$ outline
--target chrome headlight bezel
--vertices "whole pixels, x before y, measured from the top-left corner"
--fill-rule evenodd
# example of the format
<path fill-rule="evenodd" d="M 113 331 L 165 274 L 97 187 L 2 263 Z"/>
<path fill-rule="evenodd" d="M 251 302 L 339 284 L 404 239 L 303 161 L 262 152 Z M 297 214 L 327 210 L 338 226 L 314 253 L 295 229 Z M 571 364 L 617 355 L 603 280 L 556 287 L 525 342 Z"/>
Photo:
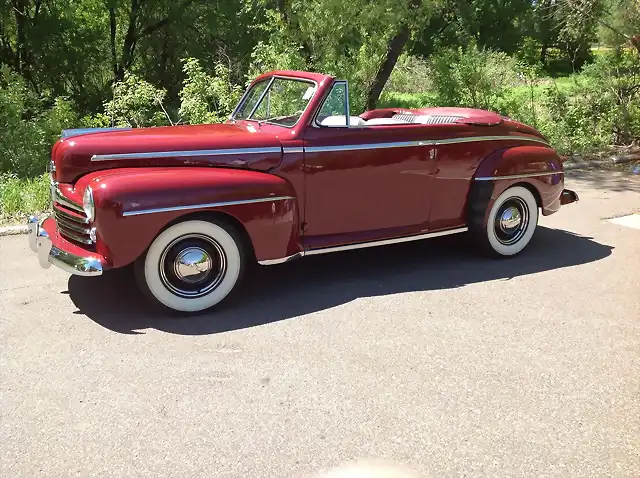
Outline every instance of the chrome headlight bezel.
<path fill-rule="evenodd" d="M 93 196 L 92 188 L 89 186 L 87 186 L 84 192 L 83 197 L 83 209 L 89 221 L 93 221 L 95 218 L 95 206 Z"/>

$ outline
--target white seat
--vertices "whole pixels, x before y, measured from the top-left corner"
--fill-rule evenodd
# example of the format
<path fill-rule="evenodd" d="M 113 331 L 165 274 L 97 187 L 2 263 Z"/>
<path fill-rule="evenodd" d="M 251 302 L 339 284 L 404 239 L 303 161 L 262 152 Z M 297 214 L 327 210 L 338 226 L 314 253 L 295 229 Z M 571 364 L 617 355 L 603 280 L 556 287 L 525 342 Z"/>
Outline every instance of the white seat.
<path fill-rule="evenodd" d="M 346 119 L 345 115 L 337 115 L 333 116 L 329 116 L 322 120 L 320 124 L 323 126 L 346 126 Z M 365 120 L 357 116 L 350 116 L 350 126 L 362 126 L 366 124 Z"/>
<path fill-rule="evenodd" d="M 405 124 L 409 124 L 409 122 L 403 119 L 395 118 L 374 118 L 365 122 L 365 126 L 381 125 Z"/>

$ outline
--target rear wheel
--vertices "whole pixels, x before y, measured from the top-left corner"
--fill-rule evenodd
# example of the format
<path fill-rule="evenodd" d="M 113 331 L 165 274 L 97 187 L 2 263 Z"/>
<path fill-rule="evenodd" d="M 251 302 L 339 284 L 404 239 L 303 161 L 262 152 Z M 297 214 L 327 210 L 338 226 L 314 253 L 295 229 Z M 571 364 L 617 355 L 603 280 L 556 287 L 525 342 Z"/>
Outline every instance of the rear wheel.
<path fill-rule="evenodd" d="M 527 188 L 520 186 L 515 186 L 506 190 L 497 198 L 487 216 L 487 221 L 470 220 L 470 229 L 484 250 L 494 255 L 501 256 L 514 256 L 522 251 L 527 246 L 534 234 L 538 220 L 538 207 L 535 197 Z"/>
<path fill-rule="evenodd" d="M 137 260 L 135 271 L 138 284 L 142 291 L 155 302 L 167 308 L 180 312 L 196 312 L 211 308 L 224 300 L 237 286 L 245 268 L 246 258 L 245 247 L 239 233 L 232 227 L 222 222 L 211 222 L 199 220 L 189 220 L 171 226 L 157 236 L 145 254 Z"/>

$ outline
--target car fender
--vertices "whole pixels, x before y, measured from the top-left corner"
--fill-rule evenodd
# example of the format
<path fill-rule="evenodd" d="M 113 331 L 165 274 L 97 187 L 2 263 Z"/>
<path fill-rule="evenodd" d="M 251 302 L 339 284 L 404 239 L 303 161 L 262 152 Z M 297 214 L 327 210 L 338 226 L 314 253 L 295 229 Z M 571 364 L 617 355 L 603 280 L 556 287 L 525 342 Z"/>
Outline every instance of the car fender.
<path fill-rule="evenodd" d="M 484 221 L 495 200 L 509 187 L 519 184 L 529 188 L 535 195 L 543 215 L 549 215 L 558 211 L 561 205 L 560 200 L 564 186 L 564 171 L 561 157 L 557 153 L 550 145 L 522 145 L 504 148 L 494 151 L 481 161 L 474 176 L 469 193 L 468 205 L 469 209 L 477 211 L 481 209 L 486 212 Z M 481 215 L 470 213 L 470 217 L 481 218 Z"/>
<path fill-rule="evenodd" d="M 294 254 L 302 250 L 299 236 L 299 218 L 297 201 L 293 187 L 284 179 L 264 172 L 218 168 L 186 167 L 167 167 L 163 168 L 133 168 L 106 170 L 88 174 L 78 181 L 75 188 L 80 195 L 88 186 L 92 189 L 96 211 L 97 251 L 105 257 L 112 268 L 122 267 L 132 262 L 142 254 L 160 232 L 169 225 L 195 214 L 223 214 L 244 228 L 251 242 L 257 260 L 262 261 L 274 259 Z"/>

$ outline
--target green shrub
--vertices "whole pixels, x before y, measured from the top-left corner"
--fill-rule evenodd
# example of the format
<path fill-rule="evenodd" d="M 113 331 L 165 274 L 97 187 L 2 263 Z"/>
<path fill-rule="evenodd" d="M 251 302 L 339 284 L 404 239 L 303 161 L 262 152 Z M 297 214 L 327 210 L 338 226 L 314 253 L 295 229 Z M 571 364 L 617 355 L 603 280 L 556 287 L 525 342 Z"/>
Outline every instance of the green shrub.
<path fill-rule="evenodd" d="M 432 80 L 439 104 L 443 106 L 460 106 L 487 109 L 496 109 L 498 103 L 508 89 L 519 83 L 517 61 L 504 53 L 479 49 L 475 44 L 465 49 L 460 48 L 445 50 L 432 58 Z"/>
<path fill-rule="evenodd" d="M 183 70 L 186 75 L 182 89 L 179 94 L 181 101 L 179 113 L 182 119 L 189 123 L 218 123 L 226 121 L 242 95 L 241 87 L 232 83 L 229 68 L 220 63 L 215 66 L 215 76 L 206 74 L 196 59 L 189 58 L 184 60 Z"/>
<path fill-rule="evenodd" d="M 112 98 L 104 103 L 104 114 L 97 117 L 94 124 L 103 124 L 108 117 L 109 126 L 124 127 L 138 127 L 166 125 L 171 122 L 167 114 L 164 110 L 163 102 L 167 91 L 155 87 L 134 74 L 126 73 L 123 81 L 114 83 L 112 90 Z"/>
<path fill-rule="evenodd" d="M 15 175 L 7 174 L 0 174 L 0 223 L 7 222 L 13 222 L 25 219 L 27 214 L 33 214 L 47 211 L 50 207 L 50 194 L 49 175 L 45 173 L 31 178 L 19 178 Z"/>
<path fill-rule="evenodd" d="M 46 97 L 38 95 L 25 85 L 22 78 L 3 65 L 0 69 L 0 173 L 11 173 L 19 177 L 33 177 L 46 169 L 51 146 L 59 136 L 61 130 L 73 126 L 78 121 L 73 103 L 61 97 L 51 101 Z"/>

